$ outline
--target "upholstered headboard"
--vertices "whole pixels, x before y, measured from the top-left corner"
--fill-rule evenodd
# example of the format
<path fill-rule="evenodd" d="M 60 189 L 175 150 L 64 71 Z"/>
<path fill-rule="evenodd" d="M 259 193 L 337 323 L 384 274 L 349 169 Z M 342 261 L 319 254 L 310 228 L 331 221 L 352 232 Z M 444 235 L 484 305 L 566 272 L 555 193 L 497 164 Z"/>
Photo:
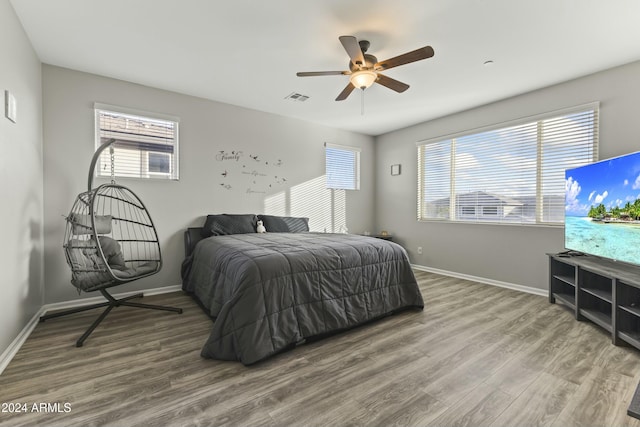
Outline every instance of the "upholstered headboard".
<path fill-rule="evenodd" d="M 211 214 L 206 217 L 205 223 L 203 227 L 191 227 L 186 230 L 184 235 L 185 251 L 186 258 L 191 255 L 197 243 L 204 238 L 211 236 L 238 234 L 256 233 L 256 225 L 258 220 L 262 220 L 267 232 L 290 233 L 309 232 L 309 218 L 305 217 L 290 217 L 267 215 L 243 214 Z"/>
<path fill-rule="evenodd" d="M 188 257 L 193 251 L 196 245 L 199 241 L 203 239 L 202 235 L 203 227 L 189 227 L 184 233 L 185 257 Z"/>

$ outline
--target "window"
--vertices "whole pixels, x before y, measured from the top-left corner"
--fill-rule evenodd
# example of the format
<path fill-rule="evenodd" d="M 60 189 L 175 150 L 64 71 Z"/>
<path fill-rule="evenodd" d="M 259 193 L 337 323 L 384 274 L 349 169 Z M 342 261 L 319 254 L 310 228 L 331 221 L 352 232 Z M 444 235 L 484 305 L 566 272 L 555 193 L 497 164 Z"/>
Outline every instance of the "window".
<path fill-rule="evenodd" d="M 96 149 L 110 139 L 114 139 L 113 172 L 115 177 L 165 179 L 178 180 L 178 123 L 177 119 L 150 113 L 138 113 L 118 107 L 114 107 L 96 104 L 95 108 L 96 120 Z M 103 177 L 110 177 L 112 172 L 110 150 L 106 150 L 101 154 L 96 171 L 96 176 Z"/>
<path fill-rule="evenodd" d="M 482 215 L 485 216 L 497 216 L 498 214 L 498 210 L 497 206 L 483 206 L 482 211 Z"/>
<path fill-rule="evenodd" d="M 360 180 L 360 149 L 356 148 L 329 144 L 325 144 L 326 166 L 326 187 L 332 189 L 355 190 L 359 190 Z"/>
<path fill-rule="evenodd" d="M 473 206 L 461 206 L 460 208 L 462 217 L 463 216 L 475 216 L 475 207 Z"/>
<path fill-rule="evenodd" d="M 147 161 L 149 174 L 150 173 L 171 174 L 171 155 L 166 153 L 158 153 L 148 152 L 148 157 Z"/>
<path fill-rule="evenodd" d="M 443 138 L 420 142 L 418 146 L 418 220 L 435 220 L 521 224 L 562 224 L 564 220 L 565 171 L 597 160 L 598 134 L 598 103 L 588 105 Z"/>

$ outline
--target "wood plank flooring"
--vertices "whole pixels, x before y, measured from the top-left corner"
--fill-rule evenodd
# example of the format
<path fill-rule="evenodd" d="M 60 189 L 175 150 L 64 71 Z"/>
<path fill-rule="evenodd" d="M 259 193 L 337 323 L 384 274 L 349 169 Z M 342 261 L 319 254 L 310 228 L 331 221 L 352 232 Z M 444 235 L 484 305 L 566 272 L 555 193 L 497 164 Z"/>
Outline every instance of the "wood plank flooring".
<path fill-rule="evenodd" d="M 123 307 L 115 309 L 79 349 L 73 343 L 100 312 L 87 312 L 40 323 L 0 377 L 0 403 L 27 403 L 27 413 L 0 412 L 0 426 L 145 426 L 288 425 L 303 426 L 358 425 L 367 426 L 413 425 L 420 426 L 640 426 L 640 421 L 626 415 L 626 410 L 640 378 L 640 353 L 633 348 L 612 346 L 608 333 L 589 322 L 576 322 L 565 307 L 549 304 L 546 298 L 439 275 L 415 271 L 427 306 L 423 312 L 410 311 L 294 349 L 248 368 L 238 363 L 202 359 L 199 354 L 212 324 L 190 297 L 180 293 L 144 297 L 144 302 L 183 307 L 183 315 Z M 50 403 L 44 412 L 33 411 L 33 404 Z"/>

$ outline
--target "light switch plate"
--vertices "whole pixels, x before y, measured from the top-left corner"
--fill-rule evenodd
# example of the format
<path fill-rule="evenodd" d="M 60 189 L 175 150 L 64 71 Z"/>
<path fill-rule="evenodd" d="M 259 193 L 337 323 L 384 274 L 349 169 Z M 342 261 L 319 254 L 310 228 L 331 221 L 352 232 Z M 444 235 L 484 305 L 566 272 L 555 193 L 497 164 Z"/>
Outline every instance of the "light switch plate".
<path fill-rule="evenodd" d="M 15 97 L 7 90 L 5 90 L 5 116 L 10 120 L 15 123 L 17 119 L 17 106 Z"/>

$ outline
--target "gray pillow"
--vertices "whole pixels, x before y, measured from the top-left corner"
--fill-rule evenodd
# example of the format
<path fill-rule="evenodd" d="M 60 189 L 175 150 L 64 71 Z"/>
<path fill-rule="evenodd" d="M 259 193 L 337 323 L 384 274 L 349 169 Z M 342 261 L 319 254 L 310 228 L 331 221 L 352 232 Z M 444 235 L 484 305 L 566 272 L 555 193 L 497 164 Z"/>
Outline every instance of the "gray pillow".
<path fill-rule="evenodd" d="M 103 253 L 108 265 L 113 269 L 118 270 L 127 270 L 119 242 L 109 237 L 105 236 L 99 236 L 98 239 L 100 243 Z"/>
<path fill-rule="evenodd" d="M 82 235 L 93 234 L 90 215 L 72 214 L 69 218 L 69 220 L 72 224 L 72 235 Z M 107 234 L 111 233 L 111 227 L 112 215 L 101 216 L 97 215 L 95 217 L 96 234 Z"/>
<path fill-rule="evenodd" d="M 304 232 L 308 232 L 309 228 L 308 224 L 309 218 L 303 217 L 289 217 L 265 215 L 258 215 L 258 219 L 262 220 L 267 232 L 290 232 L 295 233 Z"/>
<path fill-rule="evenodd" d="M 257 216 L 253 214 L 218 214 L 216 215 L 208 215 L 202 231 L 202 236 L 205 237 L 224 235 L 239 234 L 256 233 Z"/>

